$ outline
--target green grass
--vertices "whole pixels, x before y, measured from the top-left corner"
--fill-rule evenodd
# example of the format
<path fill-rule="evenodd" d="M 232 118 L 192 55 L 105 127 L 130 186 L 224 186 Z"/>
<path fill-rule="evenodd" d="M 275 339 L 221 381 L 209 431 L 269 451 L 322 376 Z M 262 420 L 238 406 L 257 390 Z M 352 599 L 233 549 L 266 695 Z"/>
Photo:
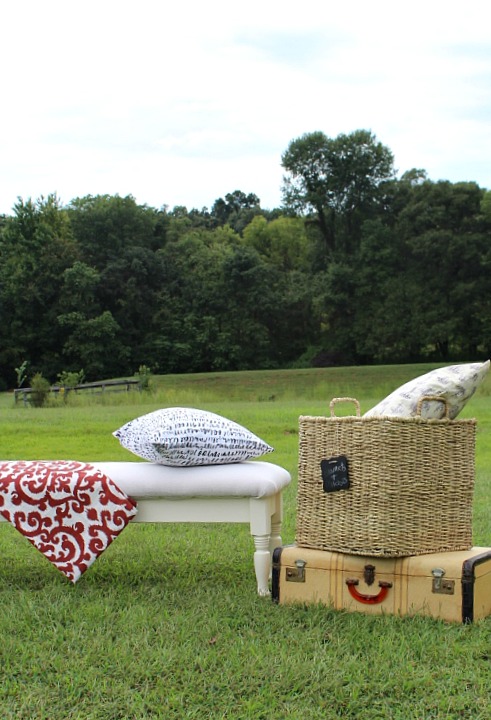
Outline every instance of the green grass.
<path fill-rule="evenodd" d="M 332 611 L 324 607 L 282 607 L 256 596 L 251 541 L 246 525 L 131 525 L 73 587 L 6 522 L 0 525 L 1 666 L 0 717 L 27 720 L 105 720 L 202 718 L 252 720 L 355 718 L 409 720 L 437 718 L 489 720 L 491 684 L 491 618 L 469 626 L 451 625 L 429 618 L 379 617 Z M 327 413 L 332 396 L 357 396 L 364 411 L 397 386 L 432 366 L 402 366 L 156 377 L 154 395 L 131 393 L 96 399 L 80 398 L 68 404 L 40 409 L 15 407 L 11 393 L 0 396 L 0 459 L 133 460 L 110 433 L 132 417 L 168 405 L 189 405 L 218 412 L 247 426 L 276 448 L 268 459 L 286 467 L 294 478 L 285 495 L 284 542 L 294 542 L 298 415 Z M 461 415 L 478 419 L 476 497 L 474 513 L 474 543 L 491 546 L 491 383 L 488 379 Z"/>

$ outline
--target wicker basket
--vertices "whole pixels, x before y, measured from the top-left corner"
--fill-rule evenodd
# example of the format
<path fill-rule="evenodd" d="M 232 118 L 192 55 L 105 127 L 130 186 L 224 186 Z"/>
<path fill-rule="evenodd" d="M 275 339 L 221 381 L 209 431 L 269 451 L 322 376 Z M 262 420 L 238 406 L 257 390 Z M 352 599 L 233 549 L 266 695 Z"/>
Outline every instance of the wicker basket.
<path fill-rule="evenodd" d="M 359 401 L 349 398 L 336 398 L 331 403 L 331 417 L 300 416 L 299 421 L 299 465 L 296 542 L 300 546 L 358 555 L 395 557 L 469 549 L 472 545 L 472 507 L 475 472 L 475 420 L 449 420 L 448 415 L 440 420 L 423 420 L 420 415 L 410 418 L 360 417 Z M 344 456 L 347 462 L 349 488 L 326 492 L 321 465 L 335 456 Z M 355 402 L 357 416 L 336 417 L 334 405 L 342 401 Z"/>

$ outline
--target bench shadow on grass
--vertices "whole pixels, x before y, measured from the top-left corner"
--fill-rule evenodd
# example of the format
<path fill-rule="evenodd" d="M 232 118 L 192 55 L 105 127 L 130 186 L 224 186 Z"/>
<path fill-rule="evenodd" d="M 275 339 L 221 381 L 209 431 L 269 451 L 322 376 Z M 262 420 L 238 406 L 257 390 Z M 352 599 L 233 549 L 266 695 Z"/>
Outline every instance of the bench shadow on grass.
<path fill-rule="evenodd" d="M 189 593 L 193 592 L 231 594 L 257 591 L 253 562 L 253 542 L 247 528 L 215 525 L 184 526 L 155 524 L 142 526 L 130 526 L 115 540 L 74 585 L 42 556 L 30 543 L 12 528 L 4 528 L 1 538 L 6 540 L 0 565 L 0 592 L 17 588 L 26 591 L 36 591 L 65 588 L 85 593 L 111 587 L 144 591 L 151 587 L 152 591 Z"/>

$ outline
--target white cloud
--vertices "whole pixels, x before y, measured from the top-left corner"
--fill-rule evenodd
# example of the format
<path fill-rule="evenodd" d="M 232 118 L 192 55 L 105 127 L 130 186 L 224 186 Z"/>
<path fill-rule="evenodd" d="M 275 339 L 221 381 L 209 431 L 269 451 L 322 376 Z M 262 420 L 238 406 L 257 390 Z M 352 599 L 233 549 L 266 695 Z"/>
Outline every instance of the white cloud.
<path fill-rule="evenodd" d="M 3 9 L 3 35 L 1 47 L 3 111 L 0 120 L 0 212 L 9 212 L 18 195 L 24 198 L 57 192 L 66 203 L 75 196 L 102 193 L 133 194 L 141 203 L 210 207 L 215 199 L 237 189 L 258 194 L 264 208 L 280 205 L 281 155 L 293 138 L 318 129 L 331 136 L 361 128 L 371 129 L 393 152 L 400 173 L 412 167 L 424 167 L 432 179 L 475 180 L 484 187 L 491 187 L 491 57 L 488 3 L 477 0 L 465 7 L 453 0 L 399 4 L 386 0 L 333 2 L 311 0 L 302 6 L 289 0 L 250 1 L 245 5 L 216 0 L 169 5 L 158 0 L 140 0 L 139 4 L 113 0 L 90 0 L 78 5 L 61 0 L 26 0 Z"/>

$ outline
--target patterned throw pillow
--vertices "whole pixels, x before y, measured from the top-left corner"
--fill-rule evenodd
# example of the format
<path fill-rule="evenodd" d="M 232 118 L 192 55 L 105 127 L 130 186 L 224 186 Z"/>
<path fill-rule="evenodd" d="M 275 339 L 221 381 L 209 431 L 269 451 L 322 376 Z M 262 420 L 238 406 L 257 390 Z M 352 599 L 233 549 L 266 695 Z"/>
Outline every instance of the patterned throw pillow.
<path fill-rule="evenodd" d="M 380 416 L 411 417 L 416 415 L 419 400 L 424 396 L 437 396 L 446 400 L 449 416 L 452 420 L 456 417 L 484 379 L 490 367 L 490 360 L 483 363 L 474 363 L 450 366 L 434 370 L 407 383 L 400 387 L 367 412 L 365 416 Z M 436 401 L 423 401 L 421 411 L 421 416 L 426 419 L 441 419 L 445 413 L 445 408 L 443 403 Z"/>
<path fill-rule="evenodd" d="M 235 463 L 272 452 L 273 448 L 241 425 L 211 412 L 190 408 L 175 407 L 158 410 L 134 419 L 112 433 L 120 441 L 121 445 L 136 455 L 151 462 L 172 466 L 190 466 Z"/>

